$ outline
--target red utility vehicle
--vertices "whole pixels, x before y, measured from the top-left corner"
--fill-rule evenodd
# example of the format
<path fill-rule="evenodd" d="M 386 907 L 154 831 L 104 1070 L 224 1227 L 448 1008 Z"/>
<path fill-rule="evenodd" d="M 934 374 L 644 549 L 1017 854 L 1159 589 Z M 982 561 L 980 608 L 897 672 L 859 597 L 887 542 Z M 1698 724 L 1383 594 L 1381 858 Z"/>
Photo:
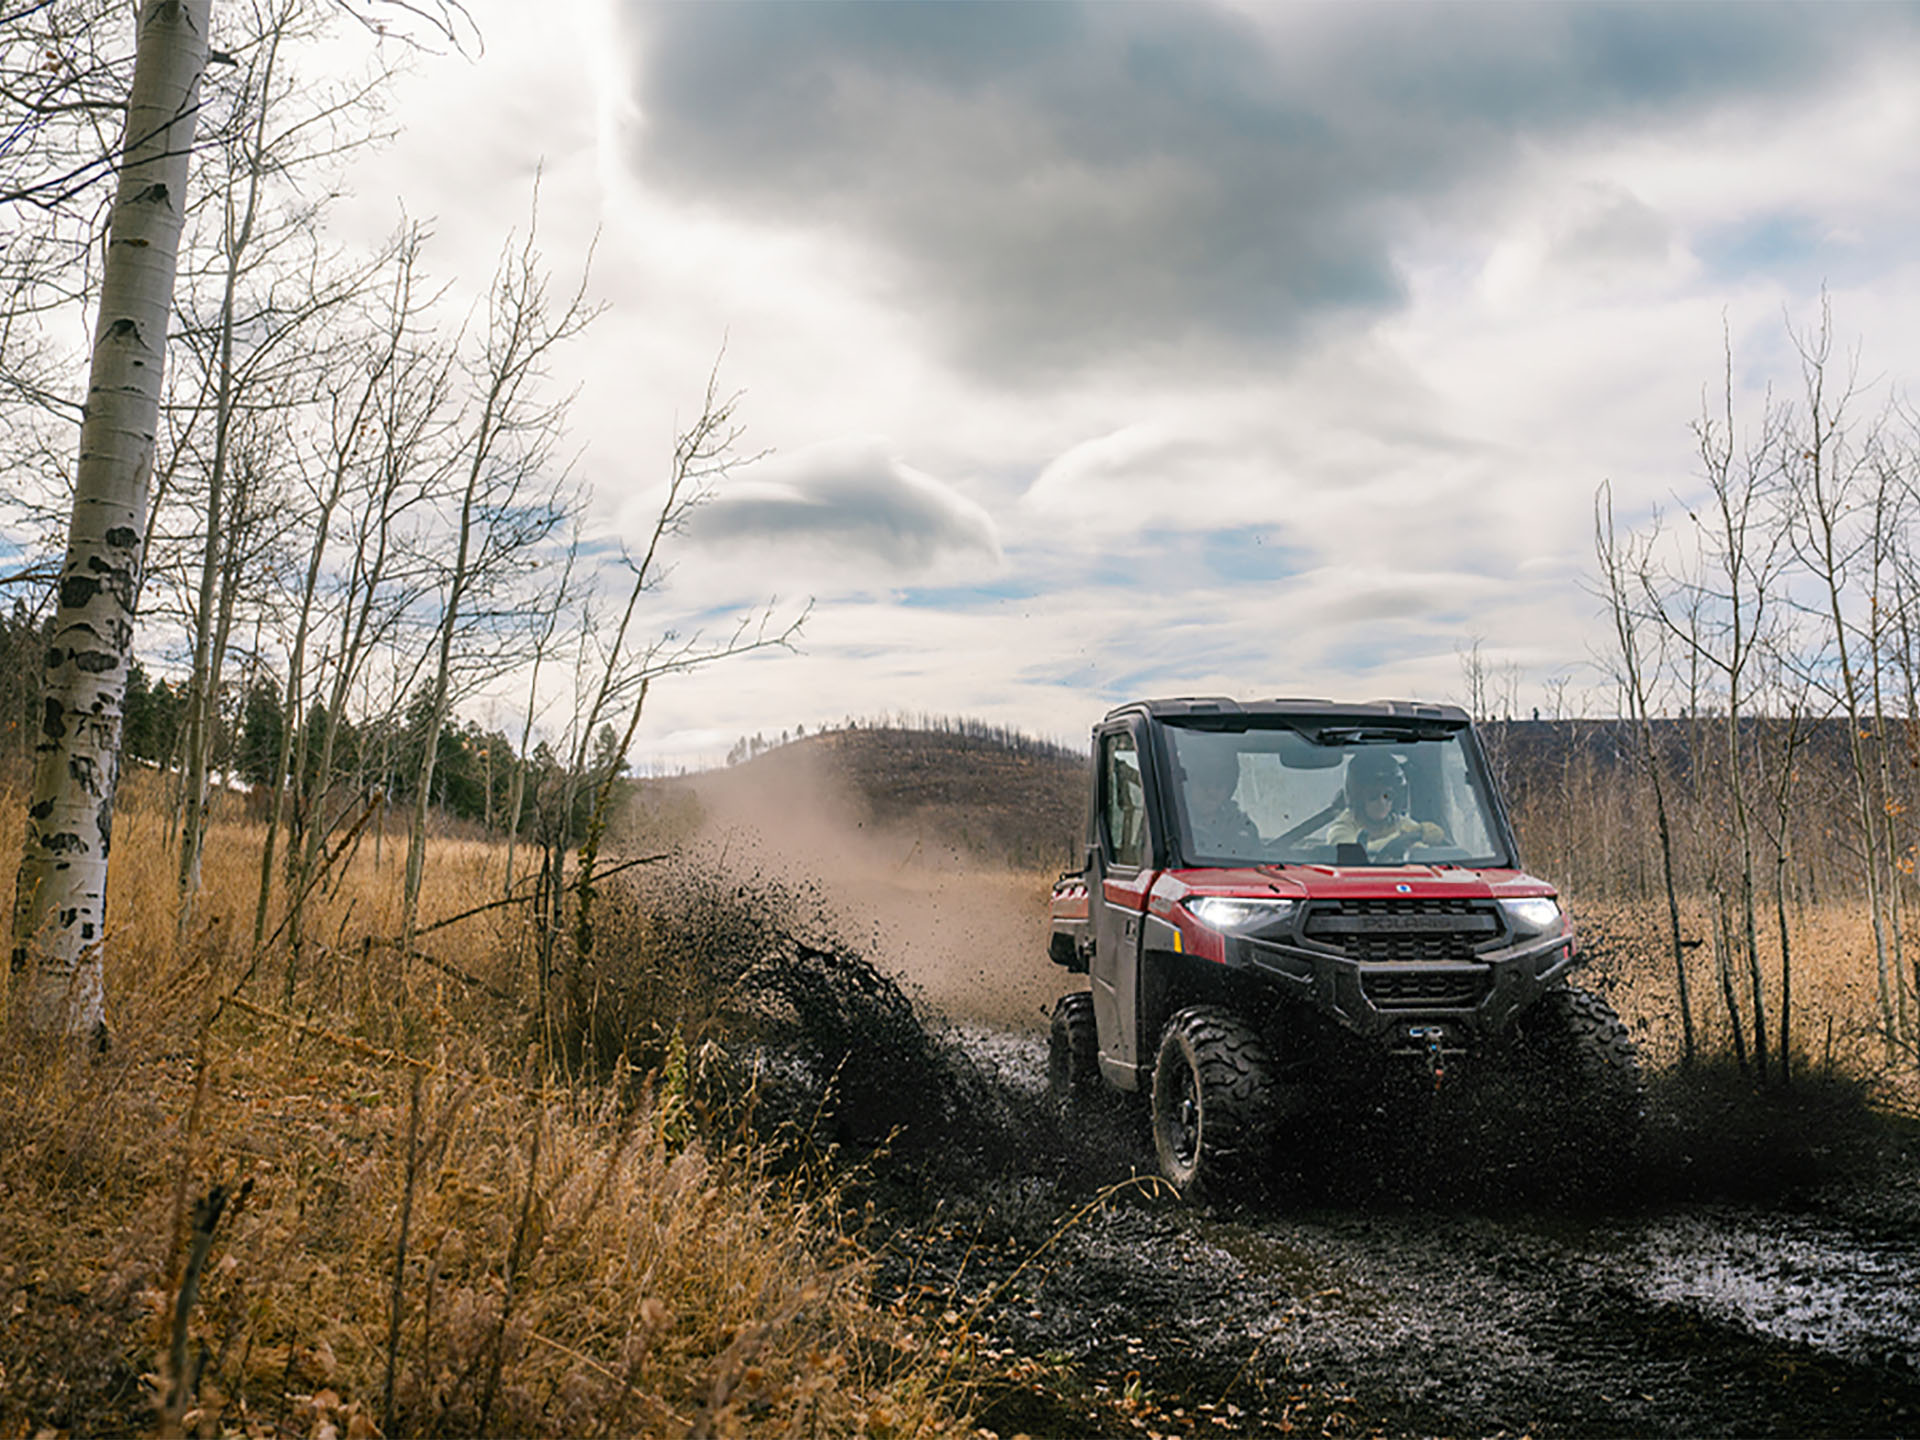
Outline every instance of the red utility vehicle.
<path fill-rule="evenodd" d="M 1072 1116 L 1105 1087 L 1147 1094 L 1160 1169 L 1183 1194 L 1217 1193 L 1260 1175 L 1271 1161 L 1276 1124 L 1320 1079 L 1375 1076 L 1412 1065 L 1434 1087 L 1459 1070 L 1502 1073 L 1553 1096 L 1563 1127 L 1597 1165 L 1616 1162 L 1644 1107 L 1640 1066 L 1626 1030 L 1604 999 L 1567 982 L 1578 960 L 1573 929 L 1551 885 L 1523 870 L 1510 825 L 1470 718 L 1457 707 L 1406 702 L 1191 699 L 1141 701 L 1115 709 L 1095 728 L 1085 866 L 1053 887 L 1050 956 L 1091 983 L 1059 1000 L 1053 1015 L 1048 1082 L 1057 1103 Z"/>

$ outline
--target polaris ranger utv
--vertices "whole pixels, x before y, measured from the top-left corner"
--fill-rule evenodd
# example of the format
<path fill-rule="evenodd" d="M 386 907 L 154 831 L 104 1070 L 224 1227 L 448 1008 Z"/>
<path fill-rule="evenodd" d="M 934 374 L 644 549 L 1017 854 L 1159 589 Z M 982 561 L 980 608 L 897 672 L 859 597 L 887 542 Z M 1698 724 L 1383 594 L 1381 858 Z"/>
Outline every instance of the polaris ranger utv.
<path fill-rule="evenodd" d="M 1219 1193 L 1260 1177 L 1270 1161 L 1276 1122 L 1317 1081 L 1409 1067 L 1433 1090 L 1462 1068 L 1511 1076 L 1534 1099 L 1549 1098 L 1556 1123 L 1595 1164 L 1612 1164 L 1637 1125 L 1644 1101 L 1638 1060 L 1624 1026 L 1602 998 L 1567 982 L 1577 961 L 1574 932 L 1551 885 L 1526 873 L 1470 718 L 1458 707 L 1401 702 L 1340 704 L 1317 700 L 1170 699 L 1133 703 L 1112 711 L 1094 730 L 1090 814 L 1083 872 L 1063 875 L 1052 893 L 1050 957 L 1091 984 L 1060 999 L 1052 1016 L 1049 1086 L 1056 1103 L 1071 1117 L 1105 1087 L 1147 1095 L 1159 1168 L 1183 1195 Z"/>

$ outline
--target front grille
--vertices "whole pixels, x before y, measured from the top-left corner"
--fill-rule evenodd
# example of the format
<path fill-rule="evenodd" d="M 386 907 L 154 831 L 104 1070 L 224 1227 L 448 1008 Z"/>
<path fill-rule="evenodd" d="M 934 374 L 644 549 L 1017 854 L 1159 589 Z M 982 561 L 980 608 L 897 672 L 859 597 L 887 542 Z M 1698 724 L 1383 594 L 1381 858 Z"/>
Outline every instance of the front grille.
<path fill-rule="evenodd" d="M 1492 901 L 1444 898 L 1319 900 L 1311 905 L 1301 932 L 1307 941 L 1360 961 L 1396 963 L 1471 960 L 1502 937 L 1505 931 Z"/>
<path fill-rule="evenodd" d="M 1478 1005 L 1486 993 L 1488 978 L 1487 973 L 1438 972 L 1410 970 L 1398 972 L 1368 972 L 1362 976 L 1362 987 L 1369 1001 L 1378 1009 L 1470 1008 Z"/>

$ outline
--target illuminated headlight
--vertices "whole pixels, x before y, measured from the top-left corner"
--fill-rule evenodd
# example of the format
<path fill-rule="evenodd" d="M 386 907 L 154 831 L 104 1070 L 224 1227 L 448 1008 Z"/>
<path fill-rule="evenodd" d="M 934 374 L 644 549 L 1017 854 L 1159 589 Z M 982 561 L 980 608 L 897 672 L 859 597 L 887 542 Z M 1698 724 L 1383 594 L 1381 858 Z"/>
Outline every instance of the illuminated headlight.
<path fill-rule="evenodd" d="M 1561 924 L 1561 911 L 1557 901 L 1549 897 L 1531 897 L 1516 899 L 1504 899 L 1498 903 L 1516 937 L 1529 938 L 1558 932 Z"/>
<path fill-rule="evenodd" d="M 1287 899 L 1242 899 L 1216 896 L 1191 899 L 1184 902 L 1189 912 L 1204 925 L 1216 931 L 1234 932 L 1260 929 L 1289 919 L 1297 907 L 1297 902 Z"/>

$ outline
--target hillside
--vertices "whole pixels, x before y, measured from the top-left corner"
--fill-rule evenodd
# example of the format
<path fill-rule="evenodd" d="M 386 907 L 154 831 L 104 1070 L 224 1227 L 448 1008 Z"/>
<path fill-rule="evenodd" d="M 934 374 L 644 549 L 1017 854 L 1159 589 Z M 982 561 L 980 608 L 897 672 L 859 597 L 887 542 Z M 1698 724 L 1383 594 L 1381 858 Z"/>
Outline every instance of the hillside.
<path fill-rule="evenodd" d="M 1085 759 L 1063 749 L 1018 737 L 874 726 L 822 732 L 763 753 L 739 765 L 691 778 L 687 784 L 721 810 L 738 810 L 758 796 L 768 819 L 780 810 L 831 808 L 846 827 L 890 835 L 902 853 L 932 864 L 947 860 L 1022 869 L 1061 869 L 1073 863 L 1085 817 Z"/>

